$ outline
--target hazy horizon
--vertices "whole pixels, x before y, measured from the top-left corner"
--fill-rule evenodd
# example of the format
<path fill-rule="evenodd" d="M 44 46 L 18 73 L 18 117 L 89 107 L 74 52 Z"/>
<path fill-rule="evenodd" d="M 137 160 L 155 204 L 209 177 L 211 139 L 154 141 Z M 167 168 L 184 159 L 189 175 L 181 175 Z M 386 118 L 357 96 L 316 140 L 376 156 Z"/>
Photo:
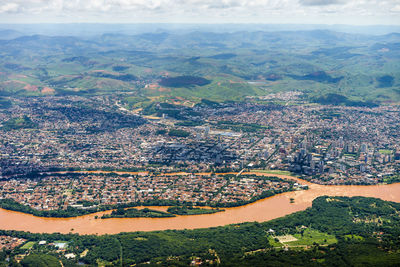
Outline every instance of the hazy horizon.
<path fill-rule="evenodd" d="M 251 32 L 262 31 L 266 32 L 295 31 L 328 30 L 338 32 L 357 34 L 382 35 L 393 33 L 400 33 L 400 26 L 394 25 L 367 25 L 363 26 L 339 24 L 328 25 L 326 24 L 277 24 L 243 23 L 220 23 L 216 24 L 210 23 L 33 23 L 29 24 L 25 23 L 14 24 L 6 23 L 0 23 L 0 29 L 3 33 L 2 39 L 10 39 L 7 35 L 6 31 L 11 30 L 17 32 L 10 36 L 33 35 L 37 34 L 55 36 L 92 36 L 110 33 L 132 35 L 144 33 L 160 33 L 162 32 L 174 34 L 179 33 L 187 33 L 196 31 L 211 32 L 235 32 L 246 31 Z"/>
<path fill-rule="evenodd" d="M 115 0 L 111 1 L 99 0 L 37 0 L 33 1 L 25 0 L 17 0 L 11 1 L 0 0 L 0 23 L 105 23 L 197 23 L 258 23 L 269 24 L 273 23 L 282 24 L 324 24 L 375 25 L 400 25 L 400 0 L 367 0 L 363 1 L 327 0 L 245 0 L 241 1 L 235 0 L 190 0 L 186 1 L 178 0 Z"/>

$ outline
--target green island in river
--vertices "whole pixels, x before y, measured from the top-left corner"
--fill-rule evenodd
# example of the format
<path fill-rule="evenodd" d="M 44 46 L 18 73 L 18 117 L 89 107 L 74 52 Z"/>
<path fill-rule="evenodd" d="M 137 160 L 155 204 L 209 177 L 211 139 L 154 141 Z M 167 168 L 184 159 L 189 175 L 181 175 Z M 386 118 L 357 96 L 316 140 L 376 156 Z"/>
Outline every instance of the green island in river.
<path fill-rule="evenodd" d="M 161 211 L 154 210 L 146 208 L 142 209 L 130 208 L 127 209 L 119 208 L 117 209 L 112 211 L 111 214 L 104 214 L 101 218 L 101 219 L 114 218 L 137 218 L 142 217 L 153 218 L 174 217 L 176 216 L 173 214 Z"/>
<path fill-rule="evenodd" d="M 176 206 L 168 207 L 167 212 L 147 208 L 139 209 L 133 208 L 129 208 L 125 209 L 121 208 L 114 210 L 109 214 L 104 214 L 100 219 L 117 218 L 142 218 L 140 217 L 148 218 L 159 218 L 174 217 L 177 215 L 191 215 L 210 214 L 218 212 L 225 211 L 223 209 L 215 208 L 202 208 L 185 205 L 186 206 Z"/>
<path fill-rule="evenodd" d="M 223 209 L 215 208 L 216 209 L 194 207 L 192 206 L 188 206 L 184 205 L 186 206 L 177 206 L 169 207 L 167 210 L 167 212 L 178 215 L 195 215 L 206 214 L 210 214 L 218 212 L 224 211 Z"/>

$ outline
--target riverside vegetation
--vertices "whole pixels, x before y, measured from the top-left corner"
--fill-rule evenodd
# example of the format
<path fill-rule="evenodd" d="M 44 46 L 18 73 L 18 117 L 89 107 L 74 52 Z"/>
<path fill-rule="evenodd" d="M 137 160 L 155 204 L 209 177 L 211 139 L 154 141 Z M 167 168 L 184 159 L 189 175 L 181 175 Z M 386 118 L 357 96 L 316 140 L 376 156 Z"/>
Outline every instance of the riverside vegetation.
<path fill-rule="evenodd" d="M 0 235 L 8 235 L 24 238 L 35 244 L 29 249 L 19 248 L 9 251 L 3 251 L 0 260 L 4 262 L 7 257 L 17 266 L 14 259 L 16 255 L 27 255 L 20 263 L 24 266 L 45 266 L 48 261 L 56 263 L 60 259 L 65 266 L 76 266 L 78 260 L 82 264 L 105 264 L 129 266 L 133 264 L 137 266 L 167 265 L 184 266 L 196 262 L 210 265 L 231 266 L 265 266 L 266 262 L 270 266 L 358 266 L 362 265 L 381 266 L 395 266 L 400 260 L 400 219 L 398 215 L 400 211 L 400 204 L 374 198 L 356 197 L 332 197 L 324 196 L 314 200 L 311 208 L 285 217 L 262 223 L 246 223 L 213 228 L 192 230 L 123 233 L 115 235 L 95 236 L 88 236 L 52 234 L 36 234 L 14 231 L 0 231 Z M 53 246 L 60 240 L 68 245 L 61 252 Z M 78 257 L 69 260 L 64 256 L 71 253 Z M 38 245 L 40 240 L 45 240 L 47 244 Z"/>
<path fill-rule="evenodd" d="M 182 206 L 173 206 L 168 208 L 166 212 L 146 208 L 142 209 L 128 208 L 129 209 L 118 208 L 117 210 L 113 210 L 110 214 L 104 214 L 100 219 L 115 218 L 136 218 L 140 217 L 157 218 L 174 217 L 177 215 L 193 215 L 206 214 L 210 214 L 222 211 L 224 210 L 218 208 L 214 209 L 194 207 L 190 205 L 184 205 Z"/>
<path fill-rule="evenodd" d="M 214 213 L 222 210 L 217 208 L 242 206 L 277 194 L 295 190 L 307 189 L 306 186 L 295 185 L 295 181 L 273 177 L 265 177 L 253 175 L 242 175 L 238 176 L 231 174 L 189 176 L 186 180 L 177 181 L 178 175 L 162 175 L 158 176 L 148 175 L 144 177 L 138 176 L 131 178 L 127 175 L 105 174 L 97 174 L 52 176 L 14 181 L 7 181 L 2 183 L 0 207 L 4 209 L 22 212 L 41 217 L 74 217 L 108 210 L 117 209 L 112 213 L 103 217 L 170 217 L 174 214 L 181 215 L 188 215 Z M 156 211 L 129 209 L 138 206 L 175 206 L 168 214 Z M 201 192 L 202 196 L 208 196 L 208 200 L 203 197 L 180 199 L 182 192 L 192 196 Z M 43 199 L 45 193 L 47 201 L 46 205 L 34 206 L 38 203 L 37 198 Z M 129 199 L 126 199 L 126 193 L 120 189 L 120 184 L 125 184 L 125 191 L 133 192 Z M 210 206 L 218 209 L 207 209 L 193 208 L 193 206 Z M 104 187 L 102 195 L 91 188 Z M 104 195 L 111 195 L 116 196 L 105 201 Z M 91 201 L 82 199 L 83 195 L 91 197 Z M 60 204 L 59 198 L 66 200 Z M 82 190 L 82 186 L 87 187 L 86 191 Z M 164 192 L 166 187 L 170 193 Z M 64 192 L 72 192 L 69 196 Z M 159 183 L 153 182 L 159 178 Z"/>

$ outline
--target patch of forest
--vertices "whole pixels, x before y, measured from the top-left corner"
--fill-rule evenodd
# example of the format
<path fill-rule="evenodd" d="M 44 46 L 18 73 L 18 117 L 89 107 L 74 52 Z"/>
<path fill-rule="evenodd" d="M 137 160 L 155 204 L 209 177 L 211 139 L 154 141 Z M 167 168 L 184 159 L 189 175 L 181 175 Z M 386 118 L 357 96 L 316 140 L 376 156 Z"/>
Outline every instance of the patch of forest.
<path fill-rule="evenodd" d="M 201 77 L 193 76 L 179 76 L 175 77 L 170 77 L 162 78 L 160 82 L 158 83 L 162 86 L 171 87 L 182 87 L 199 86 L 203 86 L 209 84 L 211 81 Z"/>
<path fill-rule="evenodd" d="M 136 81 L 137 79 L 138 78 L 134 75 L 130 74 L 115 74 L 100 72 L 93 72 L 91 75 L 95 77 L 104 78 L 106 78 L 128 82 Z"/>
<path fill-rule="evenodd" d="M 394 77 L 390 75 L 385 75 L 377 78 L 378 83 L 378 87 L 383 88 L 392 87 L 394 85 L 394 81 L 395 81 Z"/>
<path fill-rule="evenodd" d="M 28 116 L 25 115 L 20 117 L 14 118 L 12 118 L 4 122 L 2 127 L 0 128 L 3 130 L 9 131 L 10 130 L 27 129 L 36 128 L 37 126 L 37 124 L 31 120 Z"/>
<path fill-rule="evenodd" d="M 338 106 L 340 105 L 344 106 L 365 107 L 375 107 L 379 106 L 379 105 L 373 102 L 367 101 L 356 101 L 348 99 L 346 96 L 338 94 L 330 93 L 316 98 L 314 98 L 314 102 L 317 103 L 324 105 L 334 105 Z"/>
<path fill-rule="evenodd" d="M 290 75 L 290 77 L 296 80 L 310 80 L 322 83 L 337 83 L 344 78 L 343 76 L 337 77 L 336 78 L 332 77 L 325 72 L 323 71 L 318 71 L 316 72 L 315 72 L 301 76 L 297 75 Z"/>

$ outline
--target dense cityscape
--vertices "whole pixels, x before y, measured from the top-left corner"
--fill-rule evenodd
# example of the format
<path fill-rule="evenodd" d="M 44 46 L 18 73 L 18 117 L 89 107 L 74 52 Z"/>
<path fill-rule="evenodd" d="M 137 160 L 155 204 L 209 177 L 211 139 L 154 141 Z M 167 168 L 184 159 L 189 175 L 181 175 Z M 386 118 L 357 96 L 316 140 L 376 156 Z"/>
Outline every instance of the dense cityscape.
<path fill-rule="evenodd" d="M 29 100 L 18 99 L 18 105 L 1 113 L 3 128 L 1 132 L 1 171 L 4 178 L 46 171 L 63 170 L 136 170 L 160 172 L 184 171 L 193 172 L 216 171 L 239 171 L 246 169 L 286 170 L 294 173 L 309 181 L 324 184 L 373 184 L 398 180 L 400 155 L 399 138 L 399 109 L 396 105 L 371 108 L 310 105 L 297 105 L 301 100 L 294 100 L 291 105 L 244 103 L 220 104 L 216 106 L 199 104 L 191 108 L 169 104 L 166 108 L 159 104 L 155 104 L 156 114 L 161 115 L 145 119 L 113 104 L 112 97 L 79 98 L 71 97 L 67 106 L 62 106 L 65 99 L 54 97 Z M 166 114 L 172 111 L 185 119 L 179 120 Z M 24 121 L 20 126 L 16 123 L 18 119 Z M 11 120 L 14 124 L 13 128 L 9 126 Z M 76 108 L 77 104 L 85 107 Z"/>
<path fill-rule="evenodd" d="M 70 207 L 82 209 L 91 209 L 96 207 L 130 203 L 145 204 L 191 203 L 196 205 L 227 206 L 235 206 L 239 203 L 244 204 L 258 200 L 260 196 L 269 196 L 291 190 L 300 190 L 307 187 L 291 181 L 287 181 L 273 177 L 259 177 L 252 175 L 217 175 L 208 176 L 202 175 L 170 175 L 154 176 L 144 173 L 136 176 L 122 175 L 97 175 L 51 176 L 40 179 L 13 179 L 5 181 L 0 181 L 0 199 L 12 199 L 22 204 L 38 210 L 49 210 L 66 209 Z"/>

